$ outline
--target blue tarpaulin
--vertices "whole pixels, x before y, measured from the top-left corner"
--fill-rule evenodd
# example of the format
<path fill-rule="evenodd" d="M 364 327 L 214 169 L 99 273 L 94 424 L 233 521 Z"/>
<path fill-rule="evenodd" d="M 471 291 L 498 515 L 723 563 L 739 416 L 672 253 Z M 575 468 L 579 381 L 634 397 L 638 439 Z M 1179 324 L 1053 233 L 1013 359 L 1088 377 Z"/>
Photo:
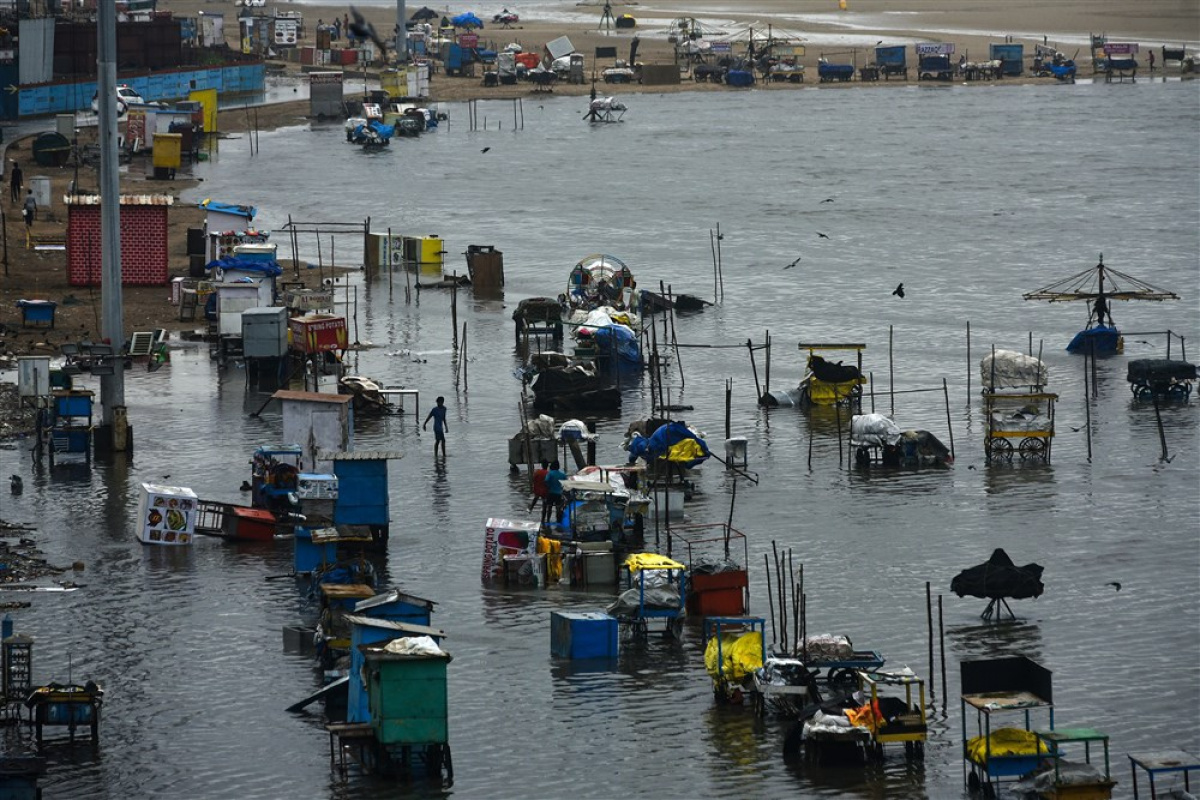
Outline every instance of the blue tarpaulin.
<path fill-rule="evenodd" d="M 635 364 L 640 363 L 640 350 L 637 338 L 631 329 L 623 325 L 613 325 L 599 328 L 594 331 L 593 336 L 596 342 L 598 355 L 607 356 L 614 355 L 621 360 Z"/>
<path fill-rule="evenodd" d="M 468 12 L 450 18 L 451 24 L 456 27 L 475 28 L 481 28 L 484 26 L 482 20 L 472 13 Z"/>
<path fill-rule="evenodd" d="M 1102 326 L 1098 325 L 1079 332 L 1067 346 L 1067 352 L 1106 355 L 1117 353 L 1121 351 L 1121 337 L 1119 331 L 1114 327 Z"/>
<path fill-rule="evenodd" d="M 206 266 L 207 271 L 218 268 L 224 271 L 231 270 L 236 270 L 248 272 L 262 272 L 265 277 L 276 277 L 282 274 L 283 270 L 276 260 L 252 260 L 239 258 L 234 256 L 227 257 L 209 262 Z"/>
<path fill-rule="evenodd" d="M 640 457 L 649 462 L 664 458 L 679 462 L 684 468 L 691 468 L 705 461 L 711 454 L 706 443 L 684 424 L 679 422 L 668 422 L 659 427 L 650 437 L 635 436 L 629 444 L 630 462 Z M 684 452 L 691 452 L 694 456 L 685 460 L 675 456 Z"/>
<path fill-rule="evenodd" d="M 201 208 L 218 213 L 244 216 L 251 221 L 257 213 L 256 208 L 250 206 L 230 204 L 215 202 L 210 199 L 206 199 L 197 205 Z"/>

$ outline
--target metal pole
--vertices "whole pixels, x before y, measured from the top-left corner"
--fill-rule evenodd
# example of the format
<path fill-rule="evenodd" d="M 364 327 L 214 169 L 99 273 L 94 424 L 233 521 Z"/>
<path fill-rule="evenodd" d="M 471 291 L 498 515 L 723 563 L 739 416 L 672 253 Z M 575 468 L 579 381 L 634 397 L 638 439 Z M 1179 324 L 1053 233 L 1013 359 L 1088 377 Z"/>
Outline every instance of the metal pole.
<path fill-rule="evenodd" d="M 397 10 L 395 43 L 396 55 L 398 64 L 405 64 L 408 60 L 405 23 L 406 21 L 406 7 L 405 0 L 397 0 Z M 386 53 L 383 53 L 384 60 L 386 61 Z"/>
<path fill-rule="evenodd" d="M 968 364 L 967 371 L 967 389 L 968 399 L 967 404 L 970 405 L 971 387 L 971 374 L 972 370 L 971 347 L 971 328 L 969 319 L 966 324 L 966 337 L 967 359 Z"/>
<path fill-rule="evenodd" d="M 891 416 L 894 416 L 894 372 L 893 349 L 893 343 L 894 337 L 893 330 L 893 326 L 889 324 L 889 389 Z"/>
<path fill-rule="evenodd" d="M 932 607 L 931 583 L 927 581 L 925 585 L 926 590 L 927 612 L 928 636 L 928 646 L 930 677 L 930 693 L 932 700 L 935 673 L 934 654 L 933 624 Z"/>
<path fill-rule="evenodd" d="M 943 604 L 943 596 L 939 593 L 938 600 L 938 613 L 939 645 L 943 707 L 943 711 L 945 711 L 945 705 L 948 701 L 946 670 L 945 640 L 944 631 Z"/>
<path fill-rule="evenodd" d="M 1088 360 L 1087 352 L 1084 355 L 1084 380 L 1085 420 L 1088 462 L 1092 462 L 1091 422 L 1089 389 Z"/>
<path fill-rule="evenodd" d="M 98 57 L 98 101 L 101 156 L 100 171 L 102 246 L 102 335 L 112 346 L 114 353 L 120 353 L 124 344 L 122 281 L 120 250 L 120 210 L 117 133 L 116 80 L 116 10 L 114 2 L 97 3 Z M 122 359 L 117 357 L 111 375 L 101 375 L 102 420 L 110 426 L 114 424 L 115 409 L 124 407 L 124 373 Z"/>
<path fill-rule="evenodd" d="M 944 394 L 948 428 L 951 457 L 953 459 L 955 455 L 954 441 L 951 418 L 950 408 L 948 394 L 948 387 L 946 379 L 943 377 L 943 388 Z"/>

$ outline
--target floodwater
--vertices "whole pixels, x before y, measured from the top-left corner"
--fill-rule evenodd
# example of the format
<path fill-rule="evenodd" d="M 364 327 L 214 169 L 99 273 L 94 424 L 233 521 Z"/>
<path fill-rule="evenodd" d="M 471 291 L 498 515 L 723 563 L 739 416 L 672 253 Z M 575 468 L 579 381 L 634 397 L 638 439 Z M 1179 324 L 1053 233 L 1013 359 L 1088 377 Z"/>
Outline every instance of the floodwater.
<path fill-rule="evenodd" d="M 1165 355 L 1165 335 L 1128 335 L 1125 355 L 1098 362 L 1096 398 L 1085 409 L 1082 361 L 1062 349 L 1087 316 L 1083 306 L 1023 302 L 1021 294 L 1095 265 L 1097 260 L 1179 293 L 1180 302 L 1114 304 L 1123 330 L 1180 333 L 1196 359 L 1200 265 L 1200 98 L 1193 83 L 1139 81 L 1136 85 L 894 87 L 630 97 L 624 124 L 588 127 L 582 98 L 527 97 L 518 131 L 510 103 L 479 102 L 488 129 L 470 131 L 466 106 L 453 106 L 442 130 L 371 155 L 345 144 L 340 124 L 262 132 L 254 157 L 245 139 L 221 141 L 219 156 L 197 169 L 205 184 L 185 196 L 257 205 L 259 225 L 371 220 L 372 229 L 445 236 L 449 268 L 464 270 L 467 244 L 494 245 L 505 254 L 504 301 L 458 296 L 458 322 L 467 326 L 466 368 L 454 361 L 449 293 L 425 290 L 406 304 L 403 281 L 361 284 L 351 337 L 375 345 L 352 358 L 358 373 L 420 391 L 422 414 L 440 393 L 450 405 L 448 459 L 433 461 L 431 438 L 408 416 L 358 422 L 356 447 L 404 452 L 390 468 L 393 530 L 383 581 L 438 602 L 434 623 L 449 632 L 454 797 L 962 797 L 958 663 L 965 659 L 1023 653 L 1055 672 L 1056 723 L 1108 731 L 1119 796 L 1131 796 L 1125 752 L 1200 746 L 1200 507 L 1197 500 L 1198 402 L 1162 408 L 1162 432 L 1171 460 L 1164 462 L 1153 408 L 1133 401 L 1124 374 L 1128 358 Z M 721 225 L 724 304 L 675 321 L 682 348 L 669 397 L 721 452 L 726 381 L 733 381 L 732 435 L 746 437 L 755 484 L 738 480 L 733 524 L 748 535 L 753 613 L 768 616 L 764 560 L 774 541 L 804 567 L 811 632 L 834 631 L 928 676 L 924 582 L 944 598 L 948 704 L 936 679 L 931 738 L 923 768 L 894 755 L 867 770 L 817 770 L 782 759 L 783 723 L 713 704 L 696 624 L 679 645 L 653 640 L 609 669 L 585 670 L 549 658 L 549 612 L 606 606 L 607 594 L 482 588 L 478 580 L 485 518 L 521 514 L 525 484 L 508 473 L 506 441 L 520 427 L 511 310 L 521 298 L 562 292 L 569 268 L 586 253 L 609 252 L 628 262 L 641 284 L 712 297 L 711 229 Z M 129 371 L 126 395 L 138 449 L 126 464 L 35 466 L 25 451 L 0 450 L 0 474 L 24 475 L 24 495 L 1 497 L 4 519 L 38 524 L 34 537 L 54 563 L 86 562 L 80 592 L 32 595 L 33 607 L 13 613 L 17 631 L 33 636 L 35 681 L 95 678 L 107 687 L 99 750 L 52 748 L 47 797 L 392 797 L 400 792 L 384 781 L 332 775 L 320 716 L 283 711 L 320 684 L 311 659 L 283 651 L 281 629 L 315 613 L 289 578 L 290 548 L 201 541 L 188 552 L 142 548 L 131 526 L 140 481 L 190 485 L 201 497 L 237 501 L 253 447 L 281 438 L 280 415 L 247 390 L 240 369 L 218 370 L 203 348 L 181 346 L 161 372 Z M 737 347 L 769 333 L 774 343 L 769 386 L 791 388 L 801 375 L 800 341 L 863 341 L 877 408 L 948 441 L 945 382 L 957 461 L 951 470 L 864 475 L 839 464 L 835 420 L 754 403 L 767 366 Z M 1048 362 L 1060 420 L 1051 464 L 984 464 L 977 361 L 989 347 L 1029 348 Z M 981 625 L 982 601 L 950 595 L 949 580 L 996 549 L 1046 566 L 1044 596 L 1015 604 L 1020 624 Z M 735 481 L 716 463 L 703 466 L 689 522 L 727 518 Z M 626 387 L 622 413 L 598 419 L 600 460 L 618 463 L 625 426 L 648 412 L 645 384 Z M 339 264 L 362 258 L 357 238 L 342 234 L 333 245 Z M 302 256 L 317 265 L 316 239 L 307 236 Z"/>

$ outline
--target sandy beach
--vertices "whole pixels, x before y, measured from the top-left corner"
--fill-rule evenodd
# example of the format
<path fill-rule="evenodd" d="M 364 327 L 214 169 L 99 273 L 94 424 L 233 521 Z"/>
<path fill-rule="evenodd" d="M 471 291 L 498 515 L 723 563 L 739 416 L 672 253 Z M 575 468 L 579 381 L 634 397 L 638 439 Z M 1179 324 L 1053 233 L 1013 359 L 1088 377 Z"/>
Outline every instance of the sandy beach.
<path fill-rule="evenodd" d="M 494 1 L 479 5 L 433 6 L 448 15 L 471 10 L 486 21 L 481 40 L 496 48 L 518 41 L 526 50 L 540 51 L 547 41 L 567 35 L 578 51 L 592 54 L 596 46 L 615 46 L 624 58 L 634 35 L 639 38 L 639 60 L 647 64 L 674 64 L 673 46 L 666 39 L 677 18 L 693 18 L 711 39 L 730 38 L 770 26 L 771 32 L 805 44 L 806 83 L 759 84 L 771 91 L 806 89 L 836 90 L 905 85 L 905 81 L 818 84 L 815 64 L 822 53 L 848 54 L 859 65 L 867 63 L 876 43 L 905 44 L 926 41 L 953 41 L 957 53 L 974 58 L 987 54 L 989 43 L 1006 40 L 1025 43 L 1028 58 L 1034 44 L 1047 41 L 1067 54 L 1086 50 L 1091 32 L 1100 32 L 1147 47 L 1197 45 L 1177 38 L 1180 31 L 1200 32 L 1200 6 L 1190 0 L 1060 0 L 1051 4 L 1035 0 L 1015 0 L 1001 7 L 989 0 L 913 0 L 902 5 L 884 0 L 848 0 L 844 11 L 835 0 L 766 0 L 754 3 L 752 11 L 718 0 L 690 0 L 685 4 L 661 6 L 612 5 L 614 15 L 631 14 L 639 21 L 633 31 L 607 31 L 597 28 L 604 4 L 591 1 L 579 4 L 547 2 L 503 5 Z M 0 282 L 0 353 L 56 352 L 59 341 L 92 338 L 98 325 L 90 302 L 60 304 L 56 331 L 23 330 L 16 323 L 15 300 L 34 295 L 58 300 L 87 298 L 89 292 L 67 284 L 63 253 L 26 250 L 19 207 L 6 207 L 8 268 Z M 194 328 L 196 323 L 179 321 L 166 299 L 167 287 L 128 287 L 123 294 L 129 331 L 160 327 L 175 330 Z M 480 77 L 449 77 L 437 72 L 431 82 L 432 101 L 455 102 L 478 97 L 499 98 L 529 95 L 530 86 L 484 87 Z M 171 211 L 170 275 L 187 275 L 186 229 L 201 223 L 203 214 L 192 206 L 178 206 Z M 223 13 L 228 40 L 234 41 L 237 6 L 212 0 L 162 0 L 159 8 L 183 15 Z M 309 110 L 307 100 L 258 108 L 253 119 L 261 129 L 301 122 Z M 617 93 L 721 92 L 743 90 L 685 79 L 675 86 L 624 84 L 609 89 Z M 277 6 L 303 13 L 307 29 L 305 43 L 313 42 L 317 20 L 329 21 L 347 11 L 346 6 L 287 2 Z M 180 192 L 192 185 L 188 181 L 147 182 L 138 171 L 123 178 L 122 192 Z M 388 0 L 366 0 L 361 12 L 383 33 L 392 30 L 396 6 Z M 53 240 L 65 233 L 65 213 L 53 219 L 39 218 L 34 227 L 35 237 Z M 240 110 L 221 113 L 220 131 L 233 136 L 246 127 L 247 115 Z M 489 22 L 504 6 L 522 15 L 519 23 L 506 29 Z M 552 90 L 559 95 L 587 95 L 592 86 L 560 84 Z M 53 176 L 53 194 L 60 197 L 72 176 L 67 169 Z M 27 143 L 15 143 L 8 157 L 27 160 Z M 1054 81 L 1030 76 L 1005 81 Z M 289 63 L 288 69 L 299 73 L 299 64 Z M 421 5 L 409 2 L 409 14 Z M 911 69 L 908 84 L 917 82 Z"/>

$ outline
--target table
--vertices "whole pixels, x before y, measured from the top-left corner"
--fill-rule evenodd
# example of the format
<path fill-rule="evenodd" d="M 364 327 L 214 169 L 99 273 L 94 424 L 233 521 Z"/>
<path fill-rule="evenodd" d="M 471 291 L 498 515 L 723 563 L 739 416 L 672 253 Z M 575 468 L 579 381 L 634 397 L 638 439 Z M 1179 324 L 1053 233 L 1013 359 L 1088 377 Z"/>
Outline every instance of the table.
<path fill-rule="evenodd" d="M 1084 743 L 1085 763 L 1090 764 L 1090 743 L 1095 742 L 1102 742 L 1104 754 L 1104 783 L 1095 788 L 1111 790 L 1111 782 L 1109 748 L 1109 735 L 1091 728 L 1078 727 L 1076 728 L 1062 728 L 1054 730 L 1043 729 L 1035 730 L 1034 735 L 1039 740 L 1039 744 L 1044 742 L 1054 762 L 1055 772 L 1055 786 L 1060 787 L 1060 746 L 1069 743 Z"/>
<path fill-rule="evenodd" d="M 1155 775 L 1159 773 L 1183 772 L 1185 789 L 1190 791 L 1188 774 L 1192 769 L 1200 769 L 1200 757 L 1178 750 L 1166 750 L 1147 753 L 1129 754 L 1133 779 L 1133 790 L 1135 800 L 1139 797 L 1137 779 L 1139 767 L 1148 774 L 1152 799 L 1157 797 L 1155 786 Z"/>

